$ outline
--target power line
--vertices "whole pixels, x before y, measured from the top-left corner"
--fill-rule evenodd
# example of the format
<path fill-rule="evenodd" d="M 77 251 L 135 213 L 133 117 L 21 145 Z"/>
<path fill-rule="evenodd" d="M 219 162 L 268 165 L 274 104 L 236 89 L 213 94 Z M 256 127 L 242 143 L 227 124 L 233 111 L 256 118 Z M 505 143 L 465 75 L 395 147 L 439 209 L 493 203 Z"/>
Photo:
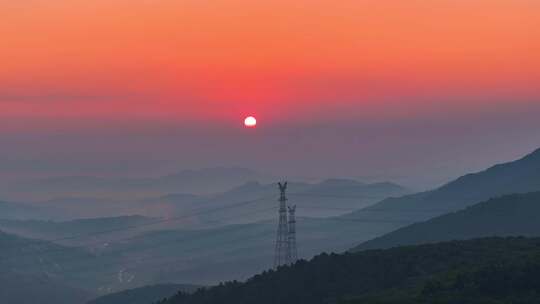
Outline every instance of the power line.
<path fill-rule="evenodd" d="M 257 199 L 239 202 L 212 209 L 199 209 L 192 213 L 151 222 L 98 231 L 82 234 L 68 236 L 54 239 L 46 240 L 48 242 L 55 243 L 64 241 L 96 236 L 116 232 L 151 226 L 169 222 L 173 222 L 200 215 L 215 213 L 221 211 L 251 204 L 268 199 L 274 196 L 265 196 Z M 386 209 L 352 209 L 335 207 L 313 206 L 301 206 L 302 209 L 338 210 L 343 211 L 352 211 L 357 210 L 360 212 L 422 212 L 435 213 L 449 210 L 428 210 L 394 209 L 390 210 Z M 409 220 L 375 220 L 346 217 L 328 217 L 326 218 L 317 218 L 323 220 L 355 222 L 376 223 L 403 223 L 408 224 L 415 221 Z M 115 241 L 129 240 L 130 238 L 120 239 Z M 334 195 L 326 195 L 323 197 L 329 197 Z M 35 245 L 28 245 L 29 247 L 33 247 Z M 299 219 L 304 220 L 304 218 L 300 218 Z M 316 195 L 321 196 L 321 194 Z"/>
<path fill-rule="evenodd" d="M 224 244 L 229 244 L 232 242 L 238 242 L 243 241 L 249 239 L 259 238 L 263 236 L 269 236 L 275 233 L 274 231 L 268 230 L 254 235 L 248 236 L 244 236 L 239 238 L 233 239 L 229 239 L 224 242 L 215 244 L 215 245 Z M 164 256 L 160 257 L 154 256 L 148 256 L 142 258 L 136 257 L 126 258 L 120 261 L 122 263 L 126 263 L 137 262 L 162 258 L 171 258 L 168 256 Z M 186 239 L 189 240 L 189 237 L 185 237 L 166 241 L 168 242 L 160 245 L 156 245 L 152 247 L 152 249 L 173 246 L 177 243 L 186 241 Z M 74 267 L 70 269 L 63 268 L 62 271 L 75 271 L 79 272 L 84 271 L 89 269 L 93 270 L 97 269 L 95 265 L 90 267 L 92 268 Z M 203 245 L 201 246 L 197 246 L 185 249 L 182 249 L 182 253 L 187 253 L 196 251 L 208 247 Z M 101 268 L 105 267 L 116 266 L 120 267 L 117 262 L 110 262 L 112 263 L 102 264 L 98 265 L 97 267 Z M 119 250 L 117 251 L 110 252 L 106 254 L 114 254 L 119 252 L 123 252 L 125 250 Z M 115 274 L 117 271 L 109 273 L 108 272 L 102 273 L 101 271 L 100 275 L 111 274 Z M 171 261 L 176 261 L 183 260 L 183 258 L 176 258 Z M 202 257 L 200 254 L 198 257 Z M 214 235 L 208 237 L 216 236 Z"/>
<path fill-rule="evenodd" d="M 275 197 L 274 194 L 270 196 L 262 197 L 257 199 L 239 202 L 212 209 L 197 209 L 195 213 L 178 216 L 165 219 L 162 219 L 151 222 L 127 226 L 92 232 L 83 234 L 80 234 L 45 240 L 51 242 L 58 242 L 94 236 L 139 228 L 148 226 L 152 226 L 169 222 L 173 222 L 189 218 L 198 215 L 203 215 L 207 213 L 214 213 L 219 211 L 247 205 Z M 338 210 L 359 210 L 354 208 L 325 207 L 309 206 L 300 206 L 304 209 L 325 209 L 329 210 L 331 209 Z M 331 197 L 336 195 L 326 195 L 316 194 L 318 195 L 305 194 L 309 196 Z M 300 193 L 292 193 L 296 195 L 304 195 Z M 351 198 L 353 196 L 347 196 Z"/>
<path fill-rule="evenodd" d="M 389 221 L 373 220 L 346 218 L 348 219 L 333 217 L 335 218 L 326 218 L 318 219 L 316 220 L 329 221 L 344 221 L 349 222 L 353 221 L 360 222 L 374 222 L 378 223 L 382 222 L 387 223 L 387 222 L 396 223 L 396 221 Z M 34 252 L 29 252 L 24 255 L 35 254 L 42 254 L 60 252 L 67 250 L 71 250 L 74 248 L 67 247 L 63 247 L 58 249 L 53 250 L 49 250 Z M 193 236 L 186 236 L 172 241 L 166 240 L 168 242 L 161 245 L 153 245 L 153 249 L 166 246 L 173 245 L 175 241 L 189 241 Z M 139 235 L 132 237 L 127 238 L 123 238 L 113 241 L 118 242 L 133 240 L 146 237 L 145 235 Z M 272 210 L 275 208 L 273 207 L 266 208 L 241 214 L 243 216 L 256 213 Z M 126 250 L 124 249 L 120 249 L 122 250 L 110 251 L 105 254 L 109 256 L 116 254 L 120 254 Z M 314 218 L 298 218 L 301 220 L 314 220 Z M 7 259 L 3 259 L 3 261 L 21 257 L 21 255 Z M 259 198 L 261 199 L 249 201 L 251 202 L 258 201 L 266 198 Z M 199 232 L 204 230 L 193 230 Z M 233 218 L 237 216 L 239 214 L 235 214 Z M 247 202 L 241 202 L 242 205 Z M 125 263 L 125 260 L 121 261 Z M 133 226 L 130 226 L 131 229 Z M 87 236 L 88 234 L 83 235 Z M 116 263 L 112 264 L 115 265 Z"/>
<path fill-rule="evenodd" d="M 44 244 L 54 244 L 59 240 L 71 240 L 73 239 L 106 234 L 104 233 L 113 231 L 115 232 L 144 226 L 148 226 L 152 224 L 156 224 L 171 220 L 173 219 L 169 219 L 167 220 L 157 221 L 150 223 L 145 223 L 141 225 L 133 225 L 125 227 L 94 232 L 85 234 L 81 234 L 44 241 Z M 66 247 L 60 247 L 56 249 L 28 252 L 24 254 L 9 258 L 1 259 L 0 262 L 35 254 L 41 254 L 56 253 L 74 250 L 75 248 L 68 246 Z M 240 215 L 241 216 L 249 215 L 265 211 L 275 210 L 275 207 L 271 207 L 240 214 L 235 214 L 232 216 L 223 218 L 220 220 L 210 221 L 206 223 L 220 223 L 224 219 L 236 218 Z M 142 239 L 146 237 L 146 235 L 139 235 L 131 237 L 123 238 L 107 241 L 116 243 L 126 241 L 130 241 L 138 239 Z M 200 212 L 182 216 L 184 218 L 208 213 L 204 209 Z M 90 243 L 86 243 L 84 247 L 91 245 L 102 243 L 102 240 L 96 240 Z M 247 202 L 255 202 L 263 200 L 267 198 L 261 198 Z M 107 252 L 108 256 L 110 254 L 119 253 L 118 251 L 116 252 Z M 207 229 L 200 230 L 186 230 L 189 231 L 195 231 L 199 232 Z M 32 244 L 27 247 L 36 247 Z M 237 204 L 245 204 L 246 202 L 241 202 Z M 229 206 L 230 209 L 236 206 Z M 177 220 L 181 217 L 178 217 L 173 220 Z M 317 209 L 323 209 L 322 207 Z M 214 212 L 217 210 L 211 210 Z"/>
<path fill-rule="evenodd" d="M 298 192 L 296 193 L 289 193 L 289 195 L 294 196 L 318 197 L 338 198 L 345 199 L 378 199 L 382 200 L 388 197 L 385 196 L 363 195 L 344 195 L 329 193 L 328 194 L 322 193 L 312 193 L 304 192 L 306 193 Z"/>
<path fill-rule="evenodd" d="M 51 240 L 49 242 L 58 242 L 68 240 L 76 239 L 86 237 L 95 236 L 109 233 L 134 229 L 144 227 L 156 225 L 164 223 L 173 222 L 189 218 L 195 216 L 209 214 L 228 209 L 235 207 L 243 206 L 251 204 L 265 199 L 267 198 L 261 198 L 252 200 L 245 201 L 211 209 L 201 209 L 191 214 L 187 214 L 159 220 L 153 222 L 127 226 L 105 230 L 90 233 L 86 234 L 82 234 L 59 238 Z"/>
<path fill-rule="evenodd" d="M 179 216 L 155 221 L 151 222 L 98 231 L 84 234 L 73 235 L 54 239 L 48 241 L 52 243 L 63 241 L 95 236 L 116 232 L 123 231 L 165 223 L 177 221 L 199 215 L 209 214 L 237 207 L 244 206 L 265 200 L 272 197 L 268 196 L 252 200 L 235 203 L 212 209 L 201 209 L 197 210 L 191 214 L 186 214 Z M 363 218 L 330 217 L 326 218 L 318 218 L 321 220 L 371 223 L 390 223 L 409 224 L 415 221 L 399 220 L 372 220 Z M 331 207 L 301 206 L 304 209 L 310 209 L 345 210 L 345 208 Z M 362 211 L 369 212 L 387 212 L 389 211 L 402 212 L 406 210 L 363 209 L 359 209 Z M 60 248 L 57 250 L 51 250 L 29 253 L 27 254 L 42 254 L 50 252 L 58 252 L 64 250 L 71 250 L 74 248 Z M 340 195 L 308 194 L 308 196 L 333 197 L 345 197 Z M 118 242 L 136 239 L 143 236 L 132 237 L 116 240 L 113 242 Z M 422 212 L 440 212 L 441 210 L 434 211 L 432 210 L 418 210 Z M 273 209 L 273 207 L 261 210 L 262 211 Z M 409 212 L 416 212 L 418 211 L 408 209 Z M 305 218 L 298 218 L 301 220 L 309 220 Z M 293 193 L 293 195 L 302 195 L 298 193 Z M 32 245 L 28 245 L 28 247 L 34 247 L 33 243 Z M 352 196 L 345 196 L 348 198 L 352 198 Z M 4 259 L 0 261 L 10 260 L 8 259 Z"/>
<path fill-rule="evenodd" d="M 410 213 L 433 213 L 448 212 L 452 212 L 457 210 L 455 209 L 392 209 L 379 208 L 379 209 L 367 207 L 365 208 L 355 210 L 358 212 L 389 212 Z"/>
<path fill-rule="evenodd" d="M 216 245 L 224 244 L 225 245 L 242 241 L 249 239 L 257 239 L 263 236 L 269 236 L 275 233 L 274 231 L 269 230 L 263 231 L 254 235 L 247 236 L 243 236 L 235 239 L 229 239 Z M 166 258 L 170 260 L 170 256 L 148 256 L 143 258 L 133 257 L 122 260 L 122 263 L 137 262 L 162 258 Z M 184 242 L 186 238 L 177 238 L 179 239 L 170 240 L 166 243 L 161 245 L 155 246 L 153 248 L 163 247 L 167 247 L 172 246 L 179 242 Z M 182 253 L 196 252 L 196 251 L 207 247 L 207 245 L 202 245 L 184 249 L 183 248 Z M 107 265 L 99 265 L 105 267 L 118 265 L 114 262 Z M 175 261 L 183 260 L 183 258 L 176 258 L 172 260 Z M 75 268 L 77 269 L 72 269 L 72 271 L 81 270 L 81 268 Z M 198 255 L 198 257 L 202 257 L 202 255 Z M 238 248 L 233 250 L 239 250 Z"/>
<path fill-rule="evenodd" d="M 159 224 L 181 220 L 196 216 L 209 214 L 228 209 L 240 206 L 245 206 L 266 199 L 266 197 L 262 198 L 240 202 L 230 205 L 223 206 L 219 208 L 211 209 L 203 209 L 193 213 L 155 221 L 148 223 L 144 223 L 137 225 L 133 225 L 110 229 L 93 232 L 84 234 L 75 235 L 48 240 L 42 242 L 56 243 L 61 241 L 70 240 L 94 236 L 115 232 L 129 230 L 137 228 L 150 226 Z M 33 247 L 36 245 L 34 244 L 28 244 L 30 245 L 20 247 L 18 248 Z M 59 251 L 73 248 L 68 247 L 66 248 L 60 248 Z M 6 259 L 0 259 L 0 262 L 4 260 Z"/>
<path fill-rule="evenodd" d="M 321 218 L 320 220 L 324 221 L 345 222 L 352 222 L 373 223 L 397 223 L 410 224 L 416 222 L 415 220 L 383 220 L 375 219 L 373 220 L 361 218 L 356 218 L 334 217 L 329 217 L 327 218 Z M 313 220 L 313 218 L 299 217 L 298 220 L 302 220 L 305 221 L 309 220 Z"/>

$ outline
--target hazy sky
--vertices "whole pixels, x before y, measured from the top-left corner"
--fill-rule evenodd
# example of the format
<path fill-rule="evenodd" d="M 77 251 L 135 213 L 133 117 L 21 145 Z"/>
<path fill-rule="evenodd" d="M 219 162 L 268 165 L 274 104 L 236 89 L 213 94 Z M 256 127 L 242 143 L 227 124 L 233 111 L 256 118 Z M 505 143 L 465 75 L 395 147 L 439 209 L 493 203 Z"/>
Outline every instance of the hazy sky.
<path fill-rule="evenodd" d="M 70 174 L 126 175 L 160 174 L 186 168 L 237 165 L 267 171 L 277 175 L 310 176 L 350 176 L 397 180 L 413 185 L 433 185 L 459 174 L 527 153 L 540 145 L 540 1 L 525 0 L 389 0 L 320 1 L 174 0 L 28 0 L 14 1 L 0 0 L 0 176 L 7 177 Z M 259 128 L 247 130 L 240 125 L 245 116 L 253 114 L 259 119 Z"/>

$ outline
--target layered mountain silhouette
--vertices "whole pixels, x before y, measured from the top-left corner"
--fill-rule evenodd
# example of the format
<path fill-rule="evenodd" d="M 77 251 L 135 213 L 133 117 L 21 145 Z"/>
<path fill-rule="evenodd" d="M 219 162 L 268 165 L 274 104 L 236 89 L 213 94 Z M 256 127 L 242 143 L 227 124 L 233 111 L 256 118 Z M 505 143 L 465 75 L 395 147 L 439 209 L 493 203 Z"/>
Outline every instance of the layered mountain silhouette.
<path fill-rule="evenodd" d="M 1 218 L 8 219 L 30 219 L 50 221 L 68 221 L 82 218 L 117 217 L 137 214 L 148 217 L 161 217 L 166 218 L 196 213 L 202 209 L 213 209 L 217 208 L 226 209 L 210 215 L 189 217 L 183 220 L 181 227 L 197 227 L 252 222 L 273 218 L 276 213 L 272 211 L 253 213 L 265 206 L 270 207 L 275 206 L 279 191 L 274 183 L 263 183 L 250 181 L 221 192 L 209 195 L 197 195 L 186 193 L 171 193 L 134 199 L 124 198 L 76 197 L 62 197 L 49 200 L 30 203 L 0 203 Z M 393 183 L 378 183 L 368 184 L 346 179 L 333 179 L 315 183 L 309 183 L 291 182 L 290 200 L 303 209 L 303 216 L 330 216 L 343 214 L 353 210 L 362 208 L 388 197 L 395 197 L 410 193 L 407 189 Z M 248 217 L 239 217 L 234 214 L 251 212 Z M 243 206 L 245 201 L 258 200 L 248 206 Z"/>
<path fill-rule="evenodd" d="M 44 237 L 45 231 L 51 235 L 68 236 L 63 229 L 79 233 L 93 233 L 96 227 L 113 229 L 132 226 L 151 227 L 147 230 L 138 228 L 130 231 L 135 234 L 108 239 L 97 235 L 88 239 L 100 246 L 96 259 L 76 258 L 80 264 L 68 267 L 58 263 L 66 273 L 58 276 L 70 278 L 90 278 L 84 286 L 93 291 L 107 292 L 163 282 L 184 282 L 207 285 L 230 279 L 245 279 L 255 273 L 271 267 L 277 215 L 277 189 L 273 183 L 244 182 L 229 190 L 211 195 L 167 194 L 137 199 L 127 203 L 132 210 L 165 210 L 162 218 L 178 226 L 146 226 L 145 222 L 155 220 L 148 217 L 115 217 L 108 219 L 93 219 L 58 222 L 38 221 L 34 222 L 4 221 L 5 228 L 25 230 L 28 236 Z M 495 215 L 499 207 L 511 214 L 512 209 L 505 209 L 519 201 L 526 212 L 516 210 L 515 219 L 536 212 L 532 202 L 534 193 L 500 198 L 474 207 L 469 206 L 506 194 L 540 191 L 540 150 L 526 157 L 510 163 L 498 165 L 482 172 L 468 175 L 432 191 L 398 197 L 408 190 L 390 183 L 366 184 L 350 180 L 332 179 L 317 183 L 290 183 L 288 196 L 290 203 L 298 205 L 297 233 L 300 257 L 309 258 L 323 251 L 345 251 L 364 241 L 375 238 L 415 222 L 424 221 L 450 212 L 448 222 L 467 221 L 456 216 L 471 217 L 469 228 L 450 233 L 436 226 L 422 229 L 433 230 L 433 238 L 404 239 L 412 244 L 472 237 L 497 235 L 496 224 Z M 516 222 L 512 235 L 517 235 L 536 229 L 534 225 L 518 226 Z M 69 199 L 48 203 L 55 208 L 71 208 Z M 116 208 L 118 201 L 109 204 L 106 200 L 100 203 L 100 208 Z M 84 205 L 92 206 L 91 201 L 81 200 Z M 351 209 L 362 209 L 351 213 L 346 213 Z M 395 246 L 390 242 L 382 248 Z M 452 212 L 471 207 L 456 214 Z M 522 219 L 523 225 L 530 222 Z"/>
<path fill-rule="evenodd" d="M 68 176 L 45 178 L 23 181 L 18 181 L 12 184 L 0 185 L 0 190 L 5 197 L 14 198 L 20 201 L 46 200 L 61 197 L 88 197 L 111 198 L 142 198 L 170 193 L 185 192 L 199 194 L 208 194 L 226 190 L 252 180 L 270 181 L 267 175 L 243 168 L 224 168 L 220 167 L 197 170 L 184 170 L 174 174 L 150 178 L 116 178 L 89 176 Z"/>
<path fill-rule="evenodd" d="M 126 216 L 80 219 L 64 221 L 26 220 L 0 220 L 0 229 L 23 236 L 54 241 L 63 245 L 81 246 L 98 256 L 94 259 L 95 266 L 75 268 L 76 274 L 93 279 L 86 285 L 95 291 L 106 292 L 165 282 L 187 282 L 206 285 L 233 278 L 244 279 L 257 272 L 271 267 L 278 205 L 277 185 L 255 182 L 249 182 L 230 190 L 210 196 L 197 196 L 186 194 L 172 194 L 125 203 L 132 207 L 162 210 L 164 217 L 152 218 L 140 216 Z M 406 189 L 391 183 L 367 184 L 345 179 L 333 179 L 317 183 L 291 183 L 289 196 L 291 204 L 296 204 L 300 213 L 298 241 L 301 245 L 300 256 L 308 258 L 323 251 L 349 249 L 358 239 L 377 236 L 391 228 L 377 223 L 361 223 L 321 218 L 334 214 L 341 214 L 373 203 L 385 197 L 407 193 Z M 73 211 L 80 202 L 85 209 L 97 206 L 88 199 L 74 200 L 64 199 L 37 205 Z M 97 204 L 108 210 L 117 208 L 118 200 L 108 204 L 104 201 Z M 346 240 L 338 236 L 349 235 Z M 308 218 L 311 214 L 319 218 Z"/>
<path fill-rule="evenodd" d="M 501 236 L 540 236 L 540 192 L 508 195 L 477 204 L 460 211 L 440 216 L 421 223 L 416 223 L 385 235 L 366 242 L 353 249 L 355 251 L 368 249 L 385 248 L 426 243 L 432 243 L 444 241 L 469 239 L 482 237 Z"/>
<path fill-rule="evenodd" d="M 97 218 L 81 219 L 61 222 L 37 220 L 12 220 L 0 219 L 0 229 L 8 233 L 14 234 L 28 238 L 53 241 L 54 239 L 58 243 L 66 245 L 75 245 L 82 246 L 87 242 L 91 244 L 95 242 L 95 237 L 100 236 L 102 231 L 108 231 L 103 236 L 103 240 L 105 237 L 117 238 L 120 233 L 124 234 L 128 233 L 133 234 L 138 231 L 135 227 L 141 226 L 141 228 L 156 222 L 159 219 L 140 216 L 122 216 L 120 217 Z M 81 235 L 90 235 L 97 234 L 94 238 L 82 239 L 75 237 Z M 118 234 L 114 232 L 118 230 Z"/>
<path fill-rule="evenodd" d="M 0 232 L 0 270 L 0 283 L 2 287 L 0 296 L 2 303 L 37 303 L 37 298 L 41 304 L 54 304 L 63 303 L 67 304 L 78 303 L 95 297 L 94 286 L 88 284 L 88 280 L 79 277 L 76 270 L 92 268 L 95 262 L 94 256 L 80 249 L 62 246 L 44 241 L 23 238 L 13 235 Z M 93 282 L 99 281 L 93 278 Z"/>
<path fill-rule="evenodd" d="M 540 149 L 518 160 L 494 166 L 484 171 L 463 176 L 435 190 L 405 196 L 397 198 L 389 198 L 367 208 L 349 214 L 344 217 L 348 218 L 383 220 L 401 220 L 413 222 L 425 220 L 435 216 L 462 209 L 468 206 L 496 197 L 506 194 L 534 192 L 540 190 Z"/>
<path fill-rule="evenodd" d="M 48 219 L 55 218 L 59 210 L 54 207 L 48 207 L 36 205 L 27 204 L 18 202 L 14 202 L 0 201 L 0 217 L 3 219 L 16 219 L 20 220 L 29 219 Z"/>
<path fill-rule="evenodd" d="M 315 183 L 308 183 L 290 182 L 287 194 L 290 203 L 296 205 L 299 211 L 299 216 L 306 217 L 327 217 L 345 214 L 353 210 L 363 208 L 389 197 L 395 197 L 410 193 L 407 189 L 392 183 L 373 183 L 369 184 L 347 179 L 330 179 Z M 211 197 L 200 204 L 201 207 L 213 208 L 231 206 L 222 211 L 210 213 L 200 217 L 200 222 L 211 224 L 219 223 L 224 224 L 240 224 L 265 220 L 273 220 L 276 216 L 276 209 L 279 193 L 275 183 L 264 184 L 257 182 L 250 182 L 225 192 Z M 248 214 L 240 219 L 237 214 Z"/>

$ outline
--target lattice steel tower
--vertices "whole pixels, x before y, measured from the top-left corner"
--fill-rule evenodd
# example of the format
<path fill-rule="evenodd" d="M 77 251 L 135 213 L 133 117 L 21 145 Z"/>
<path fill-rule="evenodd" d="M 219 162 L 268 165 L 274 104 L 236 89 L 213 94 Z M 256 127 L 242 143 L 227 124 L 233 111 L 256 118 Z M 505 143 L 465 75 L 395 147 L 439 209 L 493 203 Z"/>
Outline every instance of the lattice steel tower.
<path fill-rule="evenodd" d="M 280 266 L 289 264 L 288 258 L 289 254 L 289 241 L 288 237 L 289 233 L 287 219 L 287 208 L 286 204 L 287 200 L 286 195 L 287 182 L 282 183 L 278 183 L 279 188 L 280 192 L 279 207 L 279 222 L 277 232 L 277 237 L 275 246 L 274 269 Z"/>
<path fill-rule="evenodd" d="M 288 259 L 287 264 L 293 264 L 297 261 L 297 257 L 296 234 L 296 221 L 295 217 L 296 205 L 288 207 L 289 214 L 288 221 Z"/>

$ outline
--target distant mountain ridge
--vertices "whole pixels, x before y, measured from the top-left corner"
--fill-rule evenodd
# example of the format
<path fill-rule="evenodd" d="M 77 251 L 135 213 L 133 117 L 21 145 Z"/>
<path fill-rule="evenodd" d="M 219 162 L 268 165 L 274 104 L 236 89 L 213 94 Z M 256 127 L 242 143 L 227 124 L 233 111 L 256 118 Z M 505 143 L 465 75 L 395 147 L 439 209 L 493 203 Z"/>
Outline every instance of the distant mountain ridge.
<path fill-rule="evenodd" d="M 540 148 L 532 153 L 516 161 L 496 165 L 483 171 L 463 176 L 437 189 L 396 198 L 389 198 L 371 206 L 344 216 L 350 218 L 367 218 L 379 220 L 403 220 L 412 222 L 425 220 L 435 216 L 462 209 L 473 204 L 506 194 L 534 192 L 540 190 Z"/>
<path fill-rule="evenodd" d="M 138 214 L 148 217 L 161 217 L 165 218 L 179 216 L 197 212 L 203 209 L 212 209 L 230 206 L 252 200 L 261 200 L 253 206 L 274 206 L 279 193 L 276 184 L 256 181 L 249 181 L 213 195 L 199 195 L 175 192 L 146 197 L 139 199 L 111 199 L 95 197 L 63 197 L 41 202 L 0 204 L 0 219 L 29 219 L 63 221 L 84 218 L 118 217 Z M 381 183 L 367 184 L 352 180 L 344 179 L 332 179 L 316 183 L 290 182 L 288 194 L 292 203 L 297 204 L 299 208 L 304 208 L 303 216 L 334 216 L 367 206 L 388 197 L 403 195 L 410 192 L 401 186 L 390 183 Z M 274 213 L 262 213 L 253 218 L 247 217 L 240 223 L 237 219 L 227 220 L 219 216 L 224 215 L 230 219 L 232 214 L 223 214 L 238 212 L 239 208 L 233 208 L 204 217 L 192 217 L 183 219 L 184 227 L 203 226 L 211 223 L 218 224 L 244 223 L 248 221 L 254 222 L 266 219 L 273 218 Z"/>
<path fill-rule="evenodd" d="M 409 190 L 396 184 L 388 183 L 377 183 L 369 184 L 347 179 L 330 179 L 315 183 L 289 182 L 287 192 L 288 202 L 297 206 L 299 216 L 306 217 L 329 217 L 339 215 L 368 206 L 388 197 L 399 196 L 409 193 Z M 222 206 L 233 206 L 238 203 L 247 202 L 251 203 L 222 211 L 202 216 L 201 221 L 213 222 L 220 221 L 225 224 L 241 224 L 250 222 L 274 219 L 276 212 L 271 208 L 277 205 L 277 201 L 279 193 L 276 183 L 267 184 L 256 182 L 249 182 L 222 193 L 211 197 L 201 202 L 200 207 L 209 206 L 215 207 Z M 254 212 L 244 220 L 234 219 L 234 213 Z M 266 210 L 261 210 L 263 206 L 267 206 Z"/>
<path fill-rule="evenodd" d="M 233 278 L 245 278 L 255 272 L 266 269 L 271 266 L 279 193 L 277 185 L 254 182 L 248 182 L 226 192 L 204 197 L 185 194 L 171 194 L 134 202 L 125 202 L 131 206 L 163 212 L 164 217 L 156 218 L 129 216 L 62 221 L 28 221 L 0 220 L 0 228 L 23 236 L 54 240 L 62 245 L 83 247 L 97 256 L 94 263 L 101 263 L 90 270 L 94 276 L 106 279 L 98 285 L 100 292 L 106 292 L 110 289 L 117 290 L 162 282 L 187 282 L 206 285 Z M 385 194 L 386 184 L 365 184 L 350 180 L 330 180 L 315 184 L 291 182 L 289 186 L 289 203 L 298 205 L 298 240 L 302 245 L 299 255 L 307 258 L 326 250 L 348 250 L 360 236 L 378 236 L 382 228 L 371 223 L 361 224 L 355 222 L 309 217 L 310 215 L 329 216 L 343 213 L 377 201 L 404 189 L 396 185 L 388 185 L 389 193 Z M 59 202 L 45 202 L 42 206 L 75 207 L 80 201 L 85 206 L 96 206 L 87 199 L 71 201 L 67 199 Z M 128 277 L 135 276 L 134 280 L 118 282 L 118 275 L 125 270 L 129 272 Z M 120 203 L 103 201 L 99 204 L 106 212 Z M 338 236 L 348 235 L 350 239 L 344 240 Z M 86 276 L 86 271 L 79 271 L 81 276 Z M 159 255 L 159 260 L 152 259 Z"/>
<path fill-rule="evenodd" d="M 158 196 L 154 199 L 144 199 L 144 206 L 163 206 L 171 218 L 181 217 L 181 223 L 195 226 L 173 227 L 165 231 L 149 231 L 120 242 L 96 240 L 105 246 L 102 258 L 118 258 L 116 265 L 123 269 L 122 261 L 128 261 L 130 273 L 137 276 L 133 283 L 105 283 L 106 287 L 130 288 L 158 282 L 188 282 L 198 284 L 213 284 L 217 280 L 235 278 L 242 279 L 257 271 L 271 267 L 272 256 L 275 234 L 278 192 L 275 185 L 256 182 L 245 182 L 229 191 L 203 197 L 180 194 L 169 194 Z M 301 256 L 308 258 L 322 251 L 337 250 L 346 250 L 363 241 L 377 237 L 413 222 L 427 219 L 437 215 L 458 210 L 506 192 L 522 191 L 536 187 L 539 175 L 538 157 L 528 156 L 521 160 L 496 166 L 480 173 L 468 175 L 433 191 L 399 197 L 399 194 L 383 194 L 394 198 L 382 200 L 375 198 L 380 188 L 396 189 L 394 185 L 381 183 L 369 186 L 355 181 L 334 179 L 314 184 L 291 182 L 288 191 L 289 203 L 299 205 L 297 229 Z M 309 216 L 320 214 L 328 216 L 332 208 L 340 215 L 350 208 L 358 208 L 375 204 L 359 211 L 336 217 L 314 219 Z M 183 209 L 174 208 L 187 207 L 205 211 L 194 215 Z M 96 271 L 109 270 L 120 271 L 107 265 L 96 267 Z M 161 260 L 152 260 L 152 256 L 161 256 Z M 108 278 L 113 280 L 116 273 L 112 273 Z M 512 174 L 513 178 L 505 178 L 505 174 Z M 189 215 L 189 222 L 181 215 Z M 470 188 L 477 189 L 468 194 Z M 498 187 L 487 186 L 492 183 Z"/>
<path fill-rule="evenodd" d="M 65 176 L 21 181 L 0 187 L 0 193 L 19 198 L 16 200 L 42 200 L 60 197 L 91 197 L 114 198 L 122 197 L 141 198 L 169 193 L 183 192 L 197 194 L 206 194 L 224 191 L 251 180 L 270 181 L 270 176 L 249 169 L 241 168 L 234 168 L 217 167 L 197 170 L 184 170 L 177 173 L 153 178 L 148 177 L 136 178 L 121 178 L 86 176 Z"/>
<path fill-rule="evenodd" d="M 480 203 L 459 211 L 433 218 L 425 222 L 415 223 L 364 243 L 350 250 L 355 251 L 370 249 L 381 249 L 399 246 L 441 242 L 446 241 L 498 236 L 502 237 L 509 236 L 517 236 L 536 237 L 540 236 L 540 192 L 507 195 Z"/>
<path fill-rule="evenodd" d="M 29 238 L 44 240 L 52 240 L 65 238 L 66 245 L 80 245 L 70 243 L 71 236 L 86 235 L 103 231 L 111 231 L 110 234 L 117 230 L 127 229 L 131 227 L 135 227 L 141 225 L 145 225 L 156 222 L 159 219 L 140 216 L 123 216 L 119 217 L 81 219 L 61 222 L 37 220 L 12 220 L 0 219 L 0 229 L 6 232 Z M 95 240 L 90 239 L 89 242 L 95 242 Z"/>
<path fill-rule="evenodd" d="M 58 211 L 55 207 L 49 208 L 44 208 L 41 206 L 37 206 L 29 204 L 14 202 L 0 201 L 0 218 L 7 219 L 21 219 L 19 220 L 38 218 L 42 219 L 45 218 L 53 218 Z"/>
<path fill-rule="evenodd" d="M 279 195 L 277 185 L 254 182 L 248 182 L 225 192 L 205 197 L 183 194 L 171 194 L 129 203 L 135 206 L 165 211 L 167 216 L 158 219 L 138 216 L 126 216 L 63 221 L 24 221 L 0 220 L 0 229 L 30 237 L 46 238 L 68 246 L 83 246 L 97 256 L 96 263 L 102 263 L 92 268 L 93 274 L 109 280 L 99 284 L 100 292 L 106 292 L 109 288 L 116 290 L 163 282 L 187 282 L 206 285 L 233 278 L 246 278 L 251 274 L 271 267 Z M 310 215 L 329 216 L 347 212 L 375 202 L 385 197 L 408 190 L 389 183 L 367 184 L 345 179 L 333 179 L 314 184 L 291 182 L 288 189 L 289 203 L 298 205 L 298 242 L 302 244 L 299 255 L 308 258 L 325 250 L 348 250 L 360 236 L 379 236 L 381 228 L 372 223 L 359 223 L 348 221 L 335 221 L 331 218 L 311 218 Z M 72 201 L 67 199 L 55 204 L 48 202 L 44 204 L 58 207 L 74 205 L 81 201 L 87 206 L 88 199 Z M 118 282 L 117 275 L 125 269 L 136 277 L 131 281 Z M 102 204 L 105 208 L 112 208 L 117 202 L 107 204 L 105 200 Z M 345 234 L 350 239 L 341 239 Z M 103 260 L 113 262 L 106 265 Z M 164 221 L 157 225 L 151 223 Z M 102 230 L 111 232 L 101 234 Z M 152 259 L 157 255 L 161 259 Z M 79 274 L 86 276 L 86 271 Z"/>

